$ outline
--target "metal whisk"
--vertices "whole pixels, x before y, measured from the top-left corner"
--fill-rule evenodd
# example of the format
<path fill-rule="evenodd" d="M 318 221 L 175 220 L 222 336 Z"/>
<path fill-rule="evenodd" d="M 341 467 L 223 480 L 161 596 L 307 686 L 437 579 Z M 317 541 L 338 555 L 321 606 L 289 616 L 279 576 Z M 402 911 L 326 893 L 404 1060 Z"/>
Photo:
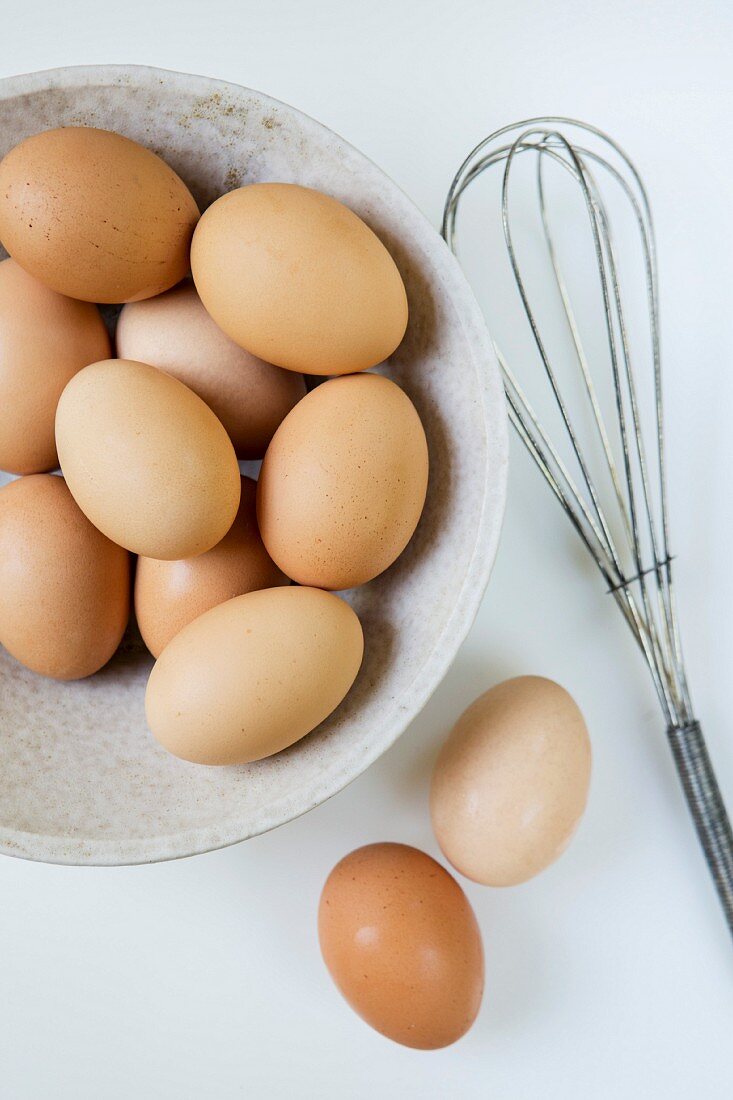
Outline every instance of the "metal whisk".
<path fill-rule="evenodd" d="M 635 166 L 615 141 L 596 128 L 569 118 L 534 118 L 499 129 L 475 147 L 459 169 L 446 200 L 442 236 L 456 252 L 456 218 L 465 190 L 490 167 L 502 171 L 500 215 L 511 273 L 561 430 L 559 441 L 552 440 L 514 372 L 496 343 L 512 422 L 599 569 L 632 632 L 648 666 L 667 725 L 667 733 L 687 802 L 731 932 L 733 928 L 733 833 L 689 694 L 675 607 L 665 474 L 665 452 L 655 239 L 648 197 Z M 603 352 L 587 354 L 560 259 L 559 235 L 550 208 L 548 177 L 555 170 L 578 185 L 597 267 Z M 514 204 L 518 160 L 534 159 L 540 233 L 551 275 L 541 301 L 556 298 L 567 339 L 561 362 L 549 352 L 519 263 Z M 648 310 L 648 334 L 633 347 L 627 302 L 621 287 L 621 266 L 605 186 L 624 202 L 640 241 L 641 272 Z M 571 416 L 568 389 L 559 382 L 560 369 L 572 365 L 596 443 L 593 455 L 580 444 L 580 423 Z M 638 384 L 646 379 L 652 385 L 653 431 L 646 434 Z M 610 417 L 603 407 L 599 371 L 610 367 Z M 639 359 L 648 370 L 642 375 Z"/>

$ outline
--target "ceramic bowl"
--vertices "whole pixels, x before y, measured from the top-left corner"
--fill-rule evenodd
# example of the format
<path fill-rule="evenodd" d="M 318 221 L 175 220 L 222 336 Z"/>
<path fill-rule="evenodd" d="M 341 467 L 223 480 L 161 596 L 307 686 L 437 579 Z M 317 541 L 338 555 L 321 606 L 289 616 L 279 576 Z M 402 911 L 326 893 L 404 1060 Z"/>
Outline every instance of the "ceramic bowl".
<path fill-rule="evenodd" d="M 386 175 L 338 136 L 292 108 L 255 91 L 204 78 L 133 66 L 102 66 L 49 71 L 0 81 L 0 155 L 34 132 L 65 125 L 87 125 L 116 130 L 157 151 L 182 176 L 203 208 L 226 190 L 261 179 L 291 181 L 321 189 L 348 204 L 378 233 L 395 258 L 406 284 L 411 309 L 408 333 L 387 371 L 411 395 L 426 428 L 432 467 L 425 511 L 415 536 L 397 563 L 373 582 L 347 596 L 360 616 L 365 632 L 365 660 L 353 689 L 332 717 L 291 749 L 255 765 L 210 769 L 179 761 L 160 748 L 146 729 L 143 692 L 152 661 L 132 635 L 106 669 L 85 681 L 65 685 L 36 676 L 0 650 L 0 851 L 25 858 L 74 865 L 129 864 L 186 856 L 240 841 L 302 814 L 345 786 L 391 745 L 415 717 L 442 678 L 473 621 L 494 559 L 505 502 L 507 455 L 506 413 L 499 373 L 479 309 L 461 271 L 437 232 Z"/>

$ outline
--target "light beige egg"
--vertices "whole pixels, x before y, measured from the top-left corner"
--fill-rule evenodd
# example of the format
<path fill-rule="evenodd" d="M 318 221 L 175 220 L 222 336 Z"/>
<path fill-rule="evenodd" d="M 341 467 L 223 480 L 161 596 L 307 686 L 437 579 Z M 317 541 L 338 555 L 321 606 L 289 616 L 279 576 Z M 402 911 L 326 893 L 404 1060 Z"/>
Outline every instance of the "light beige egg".
<path fill-rule="evenodd" d="M 235 452 L 223 426 L 206 404 L 182 382 L 146 364 L 125 360 L 106 360 L 86 367 L 72 378 L 60 398 L 56 418 L 56 440 L 60 463 L 70 491 L 86 516 L 111 540 L 143 556 L 171 560 L 203 553 L 219 542 L 232 525 L 240 501 L 240 475 Z"/>
<path fill-rule="evenodd" d="M 339 375 L 360 371 L 381 363 L 397 348 L 406 330 L 408 310 L 405 288 L 393 258 L 373 231 L 348 207 L 320 191 L 288 183 L 260 183 L 246 186 L 223 195 L 204 213 L 194 235 L 191 250 L 192 274 L 202 301 L 214 320 L 234 341 L 266 361 L 294 371 L 318 375 Z"/>
<path fill-rule="evenodd" d="M 221 541 L 209 551 L 192 558 L 173 561 L 163 561 L 145 557 L 138 557 L 135 579 L 135 607 L 137 622 L 144 641 L 151 653 L 157 657 L 173 637 L 185 626 L 207 610 L 236 596 L 260 589 L 289 584 L 289 580 L 269 557 L 260 537 L 256 516 L 256 483 L 246 476 L 242 481 L 241 501 L 237 515 L 230 529 Z"/>
<path fill-rule="evenodd" d="M 413 535 L 424 505 L 428 478 L 428 453 L 425 434 L 415 407 L 400 386 L 377 374 L 359 374 L 327 381 L 309 393 L 282 422 L 266 453 L 258 484 L 258 517 L 263 540 L 273 560 L 298 583 L 335 590 L 360 585 L 378 575 L 396 560 Z"/>
<path fill-rule="evenodd" d="M 569 693 L 552 681 L 537 676 L 523 676 L 497 685 L 478 698 L 460 717 L 438 757 L 432 779 L 431 810 L 434 832 L 444 854 L 458 871 L 481 884 L 506 887 L 529 880 L 556 860 L 569 844 L 585 809 L 590 781 L 591 747 L 583 716 Z"/>
<path fill-rule="evenodd" d="M 151 732 L 166 749 L 182 759 L 207 765 L 235 765 L 257 760 L 281 751 L 308 734 L 331 714 L 347 693 L 357 675 L 363 655 L 363 637 L 359 620 L 347 603 L 332 594 L 307 587 L 280 587 L 247 593 L 210 609 L 181 630 L 164 649 L 151 672 L 146 694 L 146 713 Z"/>
<path fill-rule="evenodd" d="M 166 371 L 187 385 L 209 405 L 227 430 L 239 458 L 254 459 L 262 457 L 273 434 L 286 415 L 306 393 L 302 375 L 266 363 L 234 343 L 215 323 L 203 307 L 193 283 L 186 281 L 162 295 L 125 306 L 120 315 L 116 332 L 117 353 L 120 357 L 148 363 Z"/>
<path fill-rule="evenodd" d="M 89 363 L 106 358 L 110 353 L 109 337 L 96 305 L 71 299 L 52 291 L 28 274 L 12 258 L 0 262 L 0 469 L 19 474 L 31 474 L 55 469 L 58 464 L 54 430 L 56 407 L 65 385 L 76 372 Z"/>
<path fill-rule="evenodd" d="M 11 150 L 0 162 L 0 239 L 9 253 L 22 267 L 48 287 L 70 297 L 92 302 L 114 303 L 132 301 L 158 294 L 181 280 L 189 271 L 189 245 L 200 212 L 186 185 L 162 159 L 138 143 L 114 132 L 87 127 L 68 126 L 32 135 Z"/>
<path fill-rule="evenodd" d="M 128 621 L 130 602 L 130 555 L 101 534 L 80 511 L 62 478 L 47 473 L 19 478 L 0 489 L 0 643 L 19 661 L 37 673 L 60 680 L 71 680 L 89 676 L 107 663 L 117 649 Z"/>

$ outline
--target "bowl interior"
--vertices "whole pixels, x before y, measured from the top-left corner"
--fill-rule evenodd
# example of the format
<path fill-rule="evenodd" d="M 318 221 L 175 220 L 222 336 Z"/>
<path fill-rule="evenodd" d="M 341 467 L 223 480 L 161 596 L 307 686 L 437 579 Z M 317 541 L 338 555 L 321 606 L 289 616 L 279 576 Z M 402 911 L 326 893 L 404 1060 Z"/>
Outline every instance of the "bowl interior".
<path fill-rule="evenodd" d="M 157 151 L 181 174 L 202 206 L 241 183 L 263 180 L 292 181 L 320 188 L 347 203 L 370 224 L 392 251 L 406 283 L 411 311 L 408 335 L 386 369 L 414 400 L 426 429 L 432 463 L 427 505 L 417 532 L 402 558 L 380 578 L 347 596 L 359 614 L 365 631 L 365 660 L 356 684 L 337 712 L 306 739 L 274 758 L 250 766 L 216 769 L 182 763 L 159 748 L 147 731 L 142 698 L 151 660 L 131 635 L 106 670 L 85 681 L 65 685 L 36 677 L 0 649 L 0 851 L 53 862 L 107 864 L 149 861 L 192 854 L 248 837 L 302 813 L 347 784 L 398 737 L 438 683 L 473 620 L 493 561 L 503 511 L 506 480 L 506 418 L 499 376 L 478 309 L 453 258 L 437 234 L 391 181 L 339 137 L 287 106 L 249 90 L 201 78 L 136 67 L 105 67 L 53 71 L 1 81 L 0 155 L 28 135 L 60 125 L 90 125 L 116 130 Z"/>

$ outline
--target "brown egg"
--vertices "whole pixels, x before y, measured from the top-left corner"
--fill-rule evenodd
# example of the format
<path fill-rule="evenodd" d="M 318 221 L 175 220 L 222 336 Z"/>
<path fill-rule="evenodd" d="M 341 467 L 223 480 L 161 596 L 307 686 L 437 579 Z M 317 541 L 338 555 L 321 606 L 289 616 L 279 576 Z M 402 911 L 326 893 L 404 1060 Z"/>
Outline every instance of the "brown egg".
<path fill-rule="evenodd" d="M 237 343 L 268 362 L 305 374 L 338 375 L 364 370 L 385 360 L 402 341 L 409 313 L 404 285 L 392 257 L 373 231 L 345 205 L 318 191 L 292 184 L 262 183 L 239 188 L 219 198 L 204 214 L 195 233 L 191 250 L 192 273 L 205 307 L 219 326 Z"/>
<path fill-rule="evenodd" d="M 35 134 L 11 150 L 0 163 L 0 239 L 11 256 L 29 273 L 59 293 L 91 302 L 127 302 L 156 295 L 180 281 L 189 271 L 189 244 L 200 212 L 186 185 L 161 158 L 137 143 L 110 131 L 81 127 L 68 127 Z"/>
<path fill-rule="evenodd" d="M 60 680 L 71 680 L 89 676 L 107 663 L 119 645 L 128 621 L 130 600 L 130 561 L 128 553 L 113 543 L 92 526 L 75 503 L 62 477 L 42 473 L 15 480 L 0 490 L 0 643 L 19 661 L 37 673 Z"/>
<path fill-rule="evenodd" d="M 380 843 L 364 846 L 342 859 L 329 875 L 321 896 L 318 921 L 321 952 L 335 984 L 355 1012 L 378 1032 L 405 1046 L 421 1049 L 437 1049 L 455 1042 L 472 1026 L 480 1008 L 484 982 L 484 961 L 480 931 L 467 897 L 452 876 L 426 853 L 402 844 Z"/>
<path fill-rule="evenodd" d="M 107 360 L 85 367 L 68 383 L 59 402 L 56 419 L 56 439 L 60 463 L 70 491 L 87 517 L 113 541 L 143 556 L 174 560 L 205 552 L 221 540 L 232 525 L 240 500 L 240 474 L 234 450 L 225 430 L 208 406 L 184 384 L 150 365 L 124 360 Z"/>
<path fill-rule="evenodd" d="M 493 886 L 510 886 L 526 881 L 551 864 L 567 848 L 586 806 L 590 778 L 591 752 L 585 721 L 571 696 L 559 685 L 542 677 L 525 676 L 503 682 L 478 698 L 461 716 L 437 759 L 432 782 L 431 805 L 433 827 L 441 849 L 456 869 L 474 881 Z"/>
<path fill-rule="evenodd" d="M 391 381 L 379 375 L 363 374 L 327 381 L 308 394 L 283 421 L 267 450 L 258 485 L 258 517 L 263 540 L 273 560 L 298 583 L 330 589 L 343 589 L 362 584 L 385 570 L 403 551 L 417 526 L 425 499 L 428 475 L 428 453 L 424 431 L 416 410 L 405 393 Z"/>
<path fill-rule="evenodd" d="M 240 459 L 261 459 L 277 426 L 306 392 L 303 376 L 265 363 L 233 342 L 217 326 L 204 308 L 192 283 L 188 281 L 157 297 L 128 305 L 121 312 L 116 332 L 117 352 L 120 357 L 145 362 L 164 370 L 186 384 L 206 402 L 226 428 Z"/>
<path fill-rule="evenodd" d="M 156 657 L 182 628 L 209 609 L 234 597 L 251 591 L 290 584 L 289 580 L 270 559 L 260 537 L 256 517 L 256 482 L 246 477 L 241 481 L 242 490 L 239 510 L 231 529 L 218 544 L 207 552 L 196 557 L 175 561 L 162 561 L 144 557 L 138 558 L 135 582 L 135 607 L 138 625 L 148 649 Z"/>
<path fill-rule="evenodd" d="M 146 713 L 152 733 L 166 749 L 185 760 L 208 765 L 240 764 L 270 756 L 296 742 L 320 724 L 341 702 L 356 677 L 363 656 L 363 637 L 359 620 L 349 605 L 334 595 L 311 588 L 279 587 L 247 593 L 214 607 L 183 628 L 163 650 L 151 673 L 146 694 Z"/>
<path fill-rule="evenodd" d="M 69 379 L 85 365 L 110 355 L 110 346 L 104 323 L 96 306 L 65 297 L 49 289 L 28 274 L 10 258 L 0 262 L 0 469 L 19 474 L 29 474 L 55 469 L 58 465 L 54 429 L 55 414 L 60 395 Z"/>

